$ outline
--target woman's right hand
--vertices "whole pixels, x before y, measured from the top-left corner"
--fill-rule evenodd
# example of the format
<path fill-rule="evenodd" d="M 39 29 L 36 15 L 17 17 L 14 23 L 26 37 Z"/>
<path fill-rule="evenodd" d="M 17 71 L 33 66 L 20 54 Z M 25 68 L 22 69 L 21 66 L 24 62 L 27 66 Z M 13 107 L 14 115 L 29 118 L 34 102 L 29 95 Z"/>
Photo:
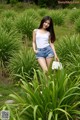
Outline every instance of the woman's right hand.
<path fill-rule="evenodd" d="M 34 50 L 35 53 L 38 53 L 38 50 Z"/>

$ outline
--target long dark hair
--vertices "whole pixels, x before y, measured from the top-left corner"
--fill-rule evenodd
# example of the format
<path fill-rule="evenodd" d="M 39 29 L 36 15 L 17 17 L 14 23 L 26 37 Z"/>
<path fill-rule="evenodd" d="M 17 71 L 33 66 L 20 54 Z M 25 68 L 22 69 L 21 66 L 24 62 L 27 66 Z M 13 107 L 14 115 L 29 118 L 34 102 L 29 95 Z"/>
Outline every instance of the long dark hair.
<path fill-rule="evenodd" d="M 42 19 L 40 24 L 38 28 L 39 28 L 39 29 L 43 27 L 43 23 L 48 20 L 50 21 L 50 25 L 46 30 L 50 32 L 51 38 L 51 42 L 52 44 L 55 40 L 55 35 L 53 25 L 53 21 L 51 17 L 49 16 L 44 16 L 46 17 L 42 17 L 44 18 Z"/>

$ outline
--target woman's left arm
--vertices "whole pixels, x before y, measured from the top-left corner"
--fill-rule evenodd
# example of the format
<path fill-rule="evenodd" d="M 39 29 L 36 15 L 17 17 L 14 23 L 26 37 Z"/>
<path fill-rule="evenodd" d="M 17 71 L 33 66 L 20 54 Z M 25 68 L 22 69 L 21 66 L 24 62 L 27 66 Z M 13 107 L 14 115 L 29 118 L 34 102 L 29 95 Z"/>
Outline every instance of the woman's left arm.
<path fill-rule="evenodd" d="M 54 48 L 54 43 L 51 43 L 50 41 L 50 45 L 53 50 L 55 59 L 57 61 L 59 61 L 59 59 L 56 53 L 55 46 Z"/>

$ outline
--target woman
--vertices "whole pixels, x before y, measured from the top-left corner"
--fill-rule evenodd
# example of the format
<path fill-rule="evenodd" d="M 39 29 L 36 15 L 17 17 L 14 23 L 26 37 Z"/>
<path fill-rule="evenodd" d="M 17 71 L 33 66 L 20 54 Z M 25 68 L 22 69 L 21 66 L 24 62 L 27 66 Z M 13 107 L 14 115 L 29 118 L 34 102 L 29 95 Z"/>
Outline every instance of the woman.
<path fill-rule="evenodd" d="M 53 42 L 54 44 L 55 39 L 55 35 L 54 31 L 52 18 L 49 16 L 44 16 L 46 17 L 42 17 L 44 18 L 42 19 L 38 29 L 33 30 L 33 49 L 36 55 L 36 57 L 40 65 L 44 72 L 48 71 L 48 69 L 53 58 L 54 57 L 56 61 L 60 61 L 59 60 L 56 53 L 55 48 Z"/>

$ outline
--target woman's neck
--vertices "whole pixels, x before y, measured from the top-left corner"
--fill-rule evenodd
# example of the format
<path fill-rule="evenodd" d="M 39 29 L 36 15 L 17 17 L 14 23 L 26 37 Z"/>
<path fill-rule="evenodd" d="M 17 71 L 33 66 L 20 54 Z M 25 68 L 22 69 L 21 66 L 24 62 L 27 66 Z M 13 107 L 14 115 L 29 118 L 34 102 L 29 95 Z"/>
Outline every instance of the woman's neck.
<path fill-rule="evenodd" d="M 40 30 L 44 31 L 48 31 L 46 29 L 42 28 L 40 28 Z"/>

